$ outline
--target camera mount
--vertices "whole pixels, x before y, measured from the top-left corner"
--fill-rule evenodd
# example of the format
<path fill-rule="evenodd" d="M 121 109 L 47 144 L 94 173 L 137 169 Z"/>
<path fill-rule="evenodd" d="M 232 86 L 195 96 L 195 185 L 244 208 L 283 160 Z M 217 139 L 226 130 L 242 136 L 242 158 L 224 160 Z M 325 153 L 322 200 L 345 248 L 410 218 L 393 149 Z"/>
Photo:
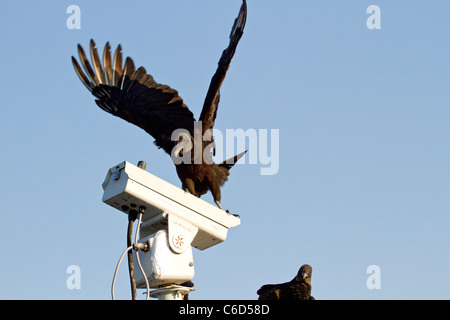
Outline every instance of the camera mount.
<path fill-rule="evenodd" d="M 140 273 L 136 276 L 136 284 L 139 289 L 148 286 L 156 289 L 150 294 L 161 299 L 177 299 L 194 289 L 180 286 L 194 277 L 194 267 L 192 251 L 192 247 L 202 250 L 212 247 L 226 240 L 228 229 L 240 225 L 240 218 L 226 212 L 190 194 L 179 188 L 128 162 L 124 161 L 108 170 L 107 174 L 102 186 L 104 190 L 103 202 L 126 214 L 134 213 L 140 208 L 145 208 L 139 228 L 140 232 L 138 243 L 145 244 L 147 251 L 139 252 L 133 249 L 133 256 L 140 255 L 144 274 Z"/>

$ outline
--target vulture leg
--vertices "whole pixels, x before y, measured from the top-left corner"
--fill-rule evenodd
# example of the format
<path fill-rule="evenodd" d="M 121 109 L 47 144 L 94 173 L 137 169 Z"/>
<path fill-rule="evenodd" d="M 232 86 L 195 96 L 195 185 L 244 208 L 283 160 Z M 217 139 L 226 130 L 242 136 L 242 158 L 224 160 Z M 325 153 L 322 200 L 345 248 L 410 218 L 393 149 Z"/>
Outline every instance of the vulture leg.
<path fill-rule="evenodd" d="M 221 192 L 219 183 L 216 181 L 215 181 L 211 184 L 210 189 L 214 199 L 214 201 L 218 207 L 222 210 L 224 210 L 223 209 L 220 203 L 221 199 Z"/>
<path fill-rule="evenodd" d="M 221 210 L 223 210 L 223 208 L 221 206 L 220 201 L 216 200 L 214 201 Z"/>
<path fill-rule="evenodd" d="M 190 179 L 186 179 L 183 184 L 183 189 L 187 192 L 197 197 L 199 197 L 198 196 L 195 190 L 195 185 L 194 181 Z"/>

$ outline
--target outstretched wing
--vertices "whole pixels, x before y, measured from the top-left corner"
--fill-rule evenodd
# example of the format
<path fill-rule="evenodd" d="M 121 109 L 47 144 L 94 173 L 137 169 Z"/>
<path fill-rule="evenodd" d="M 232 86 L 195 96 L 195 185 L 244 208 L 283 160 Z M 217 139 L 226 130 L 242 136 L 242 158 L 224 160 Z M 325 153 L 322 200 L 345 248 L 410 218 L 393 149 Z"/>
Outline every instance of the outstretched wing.
<path fill-rule="evenodd" d="M 199 120 L 202 121 L 202 126 L 203 132 L 213 128 L 214 125 L 220 98 L 220 88 L 224 80 L 239 41 L 242 37 L 246 21 L 247 13 L 247 8 L 246 1 L 243 0 L 239 15 L 235 21 L 230 36 L 230 42 L 228 47 L 224 50 L 219 62 L 218 67 L 211 81 Z"/>
<path fill-rule="evenodd" d="M 103 67 L 94 43 L 91 39 L 90 50 L 93 68 L 90 64 L 82 47 L 78 45 L 79 57 L 84 70 L 80 66 L 76 59 L 72 56 L 73 65 L 80 79 L 96 98 L 96 102 L 99 107 L 108 112 L 140 127 L 155 138 L 155 144 L 170 154 L 175 144 L 171 139 L 173 131 L 177 129 L 185 129 L 192 133 L 195 120 L 193 115 L 176 91 L 168 86 L 157 83 L 151 75 L 147 74 L 145 69 L 141 67 L 136 70 L 133 60 L 127 56 L 123 67 L 122 62 L 122 50 L 120 44 L 115 52 L 113 61 L 111 58 L 111 48 L 108 42 L 105 46 L 103 56 Z"/>

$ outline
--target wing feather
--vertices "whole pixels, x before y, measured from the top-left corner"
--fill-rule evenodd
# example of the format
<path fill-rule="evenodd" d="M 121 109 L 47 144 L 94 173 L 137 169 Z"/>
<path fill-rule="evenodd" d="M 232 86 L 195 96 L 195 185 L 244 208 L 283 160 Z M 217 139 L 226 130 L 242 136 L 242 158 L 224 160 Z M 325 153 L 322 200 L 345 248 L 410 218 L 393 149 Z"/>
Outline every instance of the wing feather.
<path fill-rule="evenodd" d="M 107 42 L 104 49 L 103 57 L 104 73 L 104 77 L 106 84 L 111 85 L 113 84 L 113 75 L 111 56 L 111 48 L 109 42 Z"/>
<path fill-rule="evenodd" d="M 247 12 L 247 8 L 246 1 L 244 0 L 238 16 L 234 23 L 230 36 L 230 42 L 228 47 L 223 52 L 218 64 L 218 67 L 212 79 L 207 93 L 199 120 L 202 121 L 202 126 L 203 132 L 213 128 L 217 113 L 220 96 L 220 88 L 224 80 L 232 59 L 235 53 L 238 43 L 242 36 L 246 22 Z"/>
<path fill-rule="evenodd" d="M 90 47 L 91 57 L 93 63 L 94 69 L 96 74 L 95 75 L 96 83 L 105 83 L 105 79 L 104 79 L 102 67 L 98 52 L 96 48 L 95 42 L 91 39 L 90 43 Z"/>
<path fill-rule="evenodd" d="M 122 50 L 120 44 L 116 50 L 112 64 L 109 43 L 106 44 L 103 55 L 103 67 L 95 47 L 95 43 L 92 39 L 90 45 L 91 58 L 94 67 L 92 68 L 81 46 L 78 44 L 79 57 L 85 71 L 84 73 L 76 59 L 72 57 L 74 67 L 80 79 L 97 99 L 96 104 L 105 111 L 136 125 L 146 131 L 155 138 L 155 144 L 170 154 L 175 144 L 171 139 L 173 131 L 177 129 L 185 129 L 193 133 L 195 119 L 192 113 L 184 103 L 177 91 L 166 85 L 157 83 L 151 75 L 147 74 L 145 68 L 141 67 L 136 70 L 134 61 L 128 56 L 122 69 Z"/>
<path fill-rule="evenodd" d="M 116 87 L 119 82 L 119 78 L 120 79 L 123 73 L 122 64 L 122 50 L 121 45 L 119 45 L 116 50 L 114 56 L 113 64 L 113 68 L 112 85 Z"/>
<path fill-rule="evenodd" d="M 91 66 L 81 45 L 78 45 L 78 51 L 80 60 L 87 74 L 94 86 L 99 84 L 100 83 L 96 82 L 96 78 L 95 73 Z"/>
<path fill-rule="evenodd" d="M 75 69 L 80 79 L 87 88 L 91 93 L 94 88 L 95 87 L 85 74 L 75 58 L 72 55 L 72 62 Z"/>

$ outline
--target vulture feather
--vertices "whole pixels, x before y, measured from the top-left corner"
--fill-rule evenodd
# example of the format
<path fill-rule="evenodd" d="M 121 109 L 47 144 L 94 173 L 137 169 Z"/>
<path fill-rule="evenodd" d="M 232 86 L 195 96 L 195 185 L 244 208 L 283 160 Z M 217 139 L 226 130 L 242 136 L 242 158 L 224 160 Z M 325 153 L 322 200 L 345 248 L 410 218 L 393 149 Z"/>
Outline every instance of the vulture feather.
<path fill-rule="evenodd" d="M 270 284 L 264 285 L 256 292 L 259 296 L 258 300 L 316 300 L 311 295 L 311 280 L 312 270 L 311 266 L 307 265 L 303 265 L 299 270 L 297 275 L 294 279 L 289 282 L 278 284 Z"/>

